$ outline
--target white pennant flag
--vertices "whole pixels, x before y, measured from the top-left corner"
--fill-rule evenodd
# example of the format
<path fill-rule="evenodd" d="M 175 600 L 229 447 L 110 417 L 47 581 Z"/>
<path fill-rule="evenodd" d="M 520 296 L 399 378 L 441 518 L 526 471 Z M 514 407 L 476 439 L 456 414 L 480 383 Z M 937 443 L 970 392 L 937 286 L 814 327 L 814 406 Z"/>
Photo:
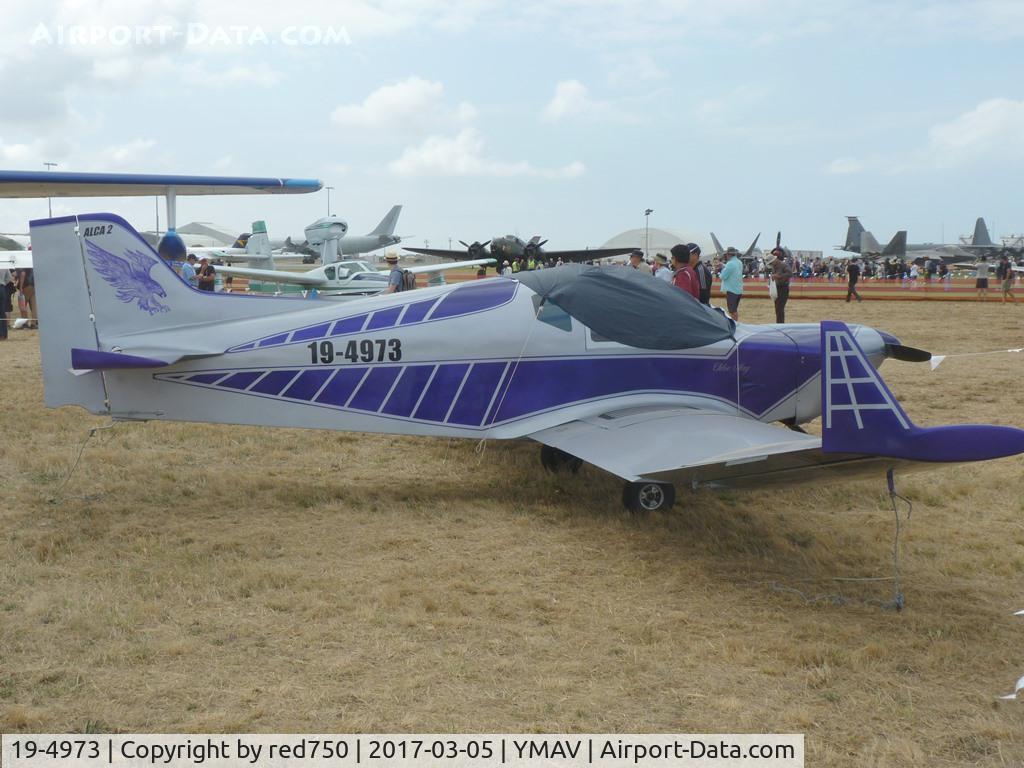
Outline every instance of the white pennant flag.
<path fill-rule="evenodd" d="M 1021 677 L 1016 683 L 1014 692 L 1010 694 L 1004 695 L 997 698 L 1004 700 L 1017 700 L 1017 695 L 1024 687 L 1024 677 Z"/>
<path fill-rule="evenodd" d="M 930 359 L 930 365 L 932 371 L 936 370 L 942 362 L 946 359 L 946 355 L 933 355 Z"/>

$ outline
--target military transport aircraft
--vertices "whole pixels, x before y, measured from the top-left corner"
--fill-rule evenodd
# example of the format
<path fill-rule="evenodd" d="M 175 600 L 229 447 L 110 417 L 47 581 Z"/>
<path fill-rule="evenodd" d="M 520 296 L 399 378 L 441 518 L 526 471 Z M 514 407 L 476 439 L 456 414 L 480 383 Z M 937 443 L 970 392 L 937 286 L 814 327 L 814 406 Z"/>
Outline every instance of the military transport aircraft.
<path fill-rule="evenodd" d="M 521 258 L 568 262 L 586 262 L 631 253 L 635 248 L 612 248 L 550 251 L 542 248 L 548 241 L 535 235 L 527 242 L 512 234 L 501 237 L 496 237 L 484 243 L 477 241 L 471 244 L 459 241 L 467 250 L 458 250 L 427 248 L 419 248 L 404 246 L 405 250 L 425 255 L 454 259 L 479 258 L 488 256 L 487 246 L 490 245 L 490 253 L 499 262 Z"/>
<path fill-rule="evenodd" d="M 46 405 L 72 404 L 121 420 L 175 420 L 488 439 L 531 439 L 541 443 L 541 460 L 549 469 L 572 468 L 584 460 L 624 479 L 623 501 L 630 509 L 668 509 L 678 487 L 821 481 L 988 459 L 1024 453 L 1024 429 L 974 424 L 921 429 L 911 422 L 875 369 L 887 358 L 922 362 L 930 357 L 880 330 L 844 323 L 740 325 L 661 281 L 633 270 L 575 265 L 373 297 L 350 303 L 207 293 L 189 287 L 122 218 L 101 213 L 32 221 Z M 795 429 L 822 415 L 821 438 Z"/>

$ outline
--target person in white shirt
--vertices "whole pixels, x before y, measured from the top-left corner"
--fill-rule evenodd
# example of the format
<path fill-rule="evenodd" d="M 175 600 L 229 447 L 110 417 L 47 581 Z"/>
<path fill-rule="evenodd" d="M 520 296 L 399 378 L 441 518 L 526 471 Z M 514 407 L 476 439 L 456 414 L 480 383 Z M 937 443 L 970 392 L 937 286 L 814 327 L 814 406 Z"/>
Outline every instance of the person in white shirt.
<path fill-rule="evenodd" d="M 667 258 L 663 253 L 659 253 L 654 256 L 654 262 L 653 275 L 658 278 L 671 284 L 673 276 L 673 270 L 669 267 Z"/>

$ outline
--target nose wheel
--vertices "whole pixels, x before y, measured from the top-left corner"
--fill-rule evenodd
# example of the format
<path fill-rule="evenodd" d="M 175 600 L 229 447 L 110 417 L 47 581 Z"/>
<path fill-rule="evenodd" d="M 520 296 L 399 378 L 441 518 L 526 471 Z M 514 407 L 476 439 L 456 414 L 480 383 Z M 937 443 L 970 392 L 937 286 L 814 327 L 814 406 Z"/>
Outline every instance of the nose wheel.
<path fill-rule="evenodd" d="M 635 512 L 645 512 L 664 511 L 670 509 L 675 501 L 675 491 L 674 486 L 668 483 L 662 483 L 650 481 L 626 482 L 623 491 L 623 504 L 629 510 Z"/>

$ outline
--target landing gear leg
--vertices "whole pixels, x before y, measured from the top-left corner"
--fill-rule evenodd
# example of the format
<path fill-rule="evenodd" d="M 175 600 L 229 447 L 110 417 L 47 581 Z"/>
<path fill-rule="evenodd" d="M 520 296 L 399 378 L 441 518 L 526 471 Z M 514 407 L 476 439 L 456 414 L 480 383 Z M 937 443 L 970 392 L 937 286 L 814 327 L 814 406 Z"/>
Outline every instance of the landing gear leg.
<path fill-rule="evenodd" d="M 552 473 L 558 473 L 564 471 L 568 471 L 575 474 L 583 463 L 581 459 L 558 449 L 544 444 L 541 448 L 541 463 L 545 470 Z"/>
<path fill-rule="evenodd" d="M 675 488 L 671 484 L 651 481 L 627 482 L 623 490 L 623 504 L 629 510 L 635 512 L 641 512 L 666 511 L 673 506 L 675 499 Z"/>

